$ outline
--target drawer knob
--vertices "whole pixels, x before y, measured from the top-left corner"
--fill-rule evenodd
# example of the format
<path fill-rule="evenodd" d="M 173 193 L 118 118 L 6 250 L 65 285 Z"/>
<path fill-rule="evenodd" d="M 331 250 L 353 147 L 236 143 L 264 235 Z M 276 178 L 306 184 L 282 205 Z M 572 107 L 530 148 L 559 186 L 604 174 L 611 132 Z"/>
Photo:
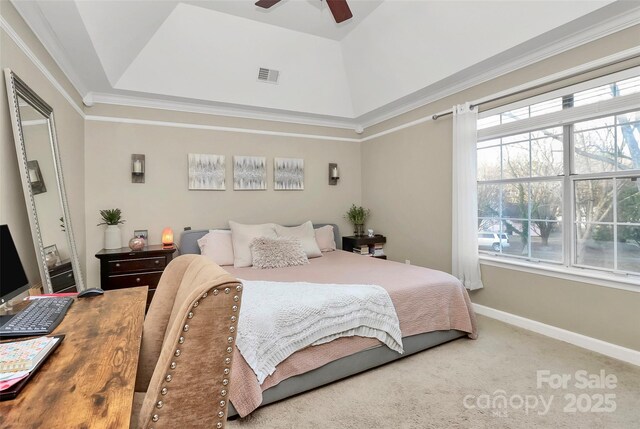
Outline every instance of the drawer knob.
<path fill-rule="evenodd" d="M 155 260 L 155 263 L 156 265 L 160 263 L 160 261 L 159 260 Z"/>
<path fill-rule="evenodd" d="M 116 263 L 115 265 L 116 267 L 120 267 L 120 263 Z"/>
<path fill-rule="evenodd" d="M 136 278 L 136 282 L 138 283 L 142 280 L 140 278 Z"/>
<path fill-rule="evenodd" d="M 72 278 L 73 277 L 73 273 L 68 273 L 67 276 L 68 278 Z"/>

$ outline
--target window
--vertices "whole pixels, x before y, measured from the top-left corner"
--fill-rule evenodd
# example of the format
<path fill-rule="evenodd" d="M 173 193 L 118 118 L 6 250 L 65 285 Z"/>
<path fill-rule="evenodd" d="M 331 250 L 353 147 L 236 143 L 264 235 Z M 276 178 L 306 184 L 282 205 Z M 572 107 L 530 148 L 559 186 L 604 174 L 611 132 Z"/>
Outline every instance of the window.
<path fill-rule="evenodd" d="M 638 68 L 578 85 L 481 114 L 478 123 L 477 173 L 478 177 L 478 233 L 479 251 L 502 257 L 575 268 L 607 271 L 630 276 L 640 275 L 640 75 Z"/>

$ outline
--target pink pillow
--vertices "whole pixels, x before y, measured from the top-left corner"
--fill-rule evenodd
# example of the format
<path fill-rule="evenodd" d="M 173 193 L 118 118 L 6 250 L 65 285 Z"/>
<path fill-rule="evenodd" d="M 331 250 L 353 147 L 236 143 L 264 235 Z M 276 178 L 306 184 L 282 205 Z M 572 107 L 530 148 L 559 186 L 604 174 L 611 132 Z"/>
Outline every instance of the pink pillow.
<path fill-rule="evenodd" d="M 336 245 L 334 237 L 334 229 L 332 225 L 328 225 L 321 227 L 314 230 L 315 234 L 315 238 L 319 248 L 322 252 L 336 251 Z"/>
<path fill-rule="evenodd" d="M 230 265 L 234 265 L 234 256 L 232 240 L 232 235 L 230 230 L 209 230 L 211 231 L 197 241 L 200 248 L 201 254 L 221 266 Z"/>

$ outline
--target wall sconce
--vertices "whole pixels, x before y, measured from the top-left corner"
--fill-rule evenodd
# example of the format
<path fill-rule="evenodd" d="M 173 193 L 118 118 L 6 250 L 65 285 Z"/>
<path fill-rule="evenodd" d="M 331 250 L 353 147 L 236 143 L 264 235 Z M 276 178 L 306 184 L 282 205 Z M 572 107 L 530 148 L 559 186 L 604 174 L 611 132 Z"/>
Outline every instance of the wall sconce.
<path fill-rule="evenodd" d="M 329 185 L 337 185 L 339 178 L 339 172 L 338 168 L 337 163 L 329 163 Z"/>
<path fill-rule="evenodd" d="M 145 183 L 145 154 L 131 154 L 131 177 L 132 183 Z"/>
<path fill-rule="evenodd" d="M 163 247 L 167 248 L 173 246 L 174 242 L 173 232 L 171 228 L 168 227 L 163 229 L 162 234 L 162 241 Z"/>

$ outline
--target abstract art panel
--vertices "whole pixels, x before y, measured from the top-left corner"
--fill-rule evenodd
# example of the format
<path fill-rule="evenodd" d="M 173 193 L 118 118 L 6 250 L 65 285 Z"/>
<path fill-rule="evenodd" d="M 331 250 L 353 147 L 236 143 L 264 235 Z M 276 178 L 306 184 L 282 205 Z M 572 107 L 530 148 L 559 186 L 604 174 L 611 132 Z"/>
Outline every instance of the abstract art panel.
<path fill-rule="evenodd" d="M 274 158 L 274 190 L 304 190 L 304 159 L 284 158 Z"/>
<path fill-rule="evenodd" d="M 189 190 L 226 190 L 225 177 L 226 170 L 225 167 L 225 156 L 204 154 L 188 154 L 189 176 Z"/>
<path fill-rule="evenodd" d="M 234 156 L 234 190 L 267 190 L 266 157 L 238 156 Z"/>

